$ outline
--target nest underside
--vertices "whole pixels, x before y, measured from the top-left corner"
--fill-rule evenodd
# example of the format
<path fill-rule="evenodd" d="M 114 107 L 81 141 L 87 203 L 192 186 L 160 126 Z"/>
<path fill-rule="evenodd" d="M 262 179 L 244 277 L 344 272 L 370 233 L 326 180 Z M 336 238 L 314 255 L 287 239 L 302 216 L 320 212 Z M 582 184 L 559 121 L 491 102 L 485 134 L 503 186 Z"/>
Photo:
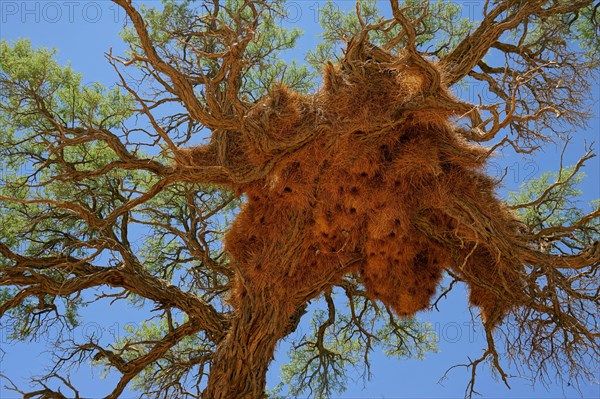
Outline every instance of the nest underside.
<path fill-rule="evenodd" d="M 271 161 L 272 167 L 261 178 L 233 187 L 248 197 L 246 203 L 226 236 L 225 245 L 240 274 L 242 284 L 266 288 L 293 312 L 310 287 L 331 285 L 350 272 L 360 275 L 368 294 L 393 308 L 398 315 L 408 316 L 428 307 L 446 268 L 469 283 L 471 304 L 481 307 L 484 318 L 497 318 L 516 302 L 524 284 L 523 269 L 519 251 L 528 246 L 519 239 L 519 221 L 494 194 L 496 183 L 483 173 L 486 149 L 468 143 L 459 135 L 447 110 L 414 106 L 427 97 L 428 76 L 409 64 L 398 61 L 394 65 L 326 66 L 324 74 L 324 86 L 314 95 L 299 95 L 278 86 L 250 112 L 246 120 L 248 132 L 231 146 L 228 161 L 245 165 L 263 165 Z M 201 147 L 189 151 L 192 161 L 219 156 Z M 449 98 L 450 94 L 442 88 L 435 96 Z"/>

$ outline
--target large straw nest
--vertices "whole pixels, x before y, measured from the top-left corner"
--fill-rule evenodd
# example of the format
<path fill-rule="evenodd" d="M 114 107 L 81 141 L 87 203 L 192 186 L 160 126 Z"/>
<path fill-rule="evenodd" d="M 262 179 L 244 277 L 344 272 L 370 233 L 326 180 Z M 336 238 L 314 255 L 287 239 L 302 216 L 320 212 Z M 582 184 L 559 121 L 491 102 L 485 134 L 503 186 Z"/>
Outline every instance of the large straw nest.
<path fill-rule="evenodd" d="M 278 304 L 294 310 L 306 288 L 322 285 L 325 289 L 346 273 L 359 272 L 369 295 L 389 305 L 400 315 L 409 316 L 429 305 L 445 268 L 450 269 L 470 284 L 470 303 L 481 307 L 486 318 L 498 318 L 508 309 L 506 298 L 515 298 L 522 289 L 522 269 L 513 252 L 522 244 L 518 240 L 516 219 L 494 194 L 495 183 L 483 173 L 485 149 L 466 143 L 449 120 L 451 114 L 448 110 L 414 106 L 433 94 L 428 93 L 429 76 L 406 57 L 390 57 L 388 62 L 376 62 L 369 58 L 369 48 L 365 48 L 359 59 L 345 60 L 339 65 L 328 64 L 324 70 L 323 87 L 313 95 L 300 95 L 278 86 L 248 113 L 245 124 L 247 131 L 239 136 L 236 149 L 244 162 L 255 165 L 272 162 L 273 166 L 261 178 L 233 187 L 248 197 L 246 203 L 226 236 L 225 246 L 241 275 L 238 283 L 268 290 Z M 201 147 L 187 151 L 189 156 L 204 160 L 216 155 Z M 443 99 L 452 97 L 442 86 L 435 95 Z"/>

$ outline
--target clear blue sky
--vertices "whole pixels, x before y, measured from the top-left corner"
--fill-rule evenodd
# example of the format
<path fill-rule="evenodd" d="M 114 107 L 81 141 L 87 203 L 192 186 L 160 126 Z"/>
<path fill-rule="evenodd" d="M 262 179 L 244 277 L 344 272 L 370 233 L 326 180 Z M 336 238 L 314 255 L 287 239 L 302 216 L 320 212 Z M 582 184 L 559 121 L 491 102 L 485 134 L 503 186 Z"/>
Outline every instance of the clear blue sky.
<path fill-rule="evenodd" d="M 109 86 L 118 80 L 102 54 L 112 47 L 117 54 L 123 52 L 123 46 L 117 34 L 123 24 L 125 14 L 109 1 L 13 1 L 1 0 L 0 5 L 0 38 L 11 40 L 23 37 L 30 39 L 35 46 L 55 47 L 59 50 L 58 59 L 63 64 L 68 62 L 75 70 L 84 74 L 84 82 L 99 81 Z M 449 367 L 480 355 L 485 342 L 480 330 L 472 330 L 471 314 L 467 306 L 465 290 L 457 289 L 440 306 L 441 311 L 420 314 L 419 319 L 430 321 L 440 336 L 439 353 L 430 353 L 424 361 L 411 360 L 399 361 L 388 359 L 380 353 L 374 353 L 372 359 L 372 380 L 363 387 L 362 380 L 350 385 L 342 398 L 458 398 L 463 396 L 469 376 L 463 368 L 453 371 L 441 386 L 438 381 Z M 2 371 L 15 378 L 15 382 L 24 382 L 23 378 L 38 373 L 49 356 L 42 351 L 50 351 L 56 332 L 51 332 L 36 343 L 18 344 L 7 342 L 3 327 L 0 331 L 0 348 L 5 352 L 0 365 Z M 101 334 L 108 338 L 111 333 L 123 334 L 123 325 L 143 320 L 147 310 L 129 309 L 123 305 L 109 306 L 105 303 L 91 305 L 84 313 L 84 323 L 72 335 L 78 340 L 90 334 Z M 521 159 L 511 156 L 495 159 L 489 170 L 493 174 L 499 174 L 504 166 L 510 169 L 505 183 L 508 189 L 514 189 L 525 180 L 547 170 L 558 169 L 560 148 L 548 147 L 534 159 Z M 576 392 L 553 385 L 546 389 L 540 385 L 532 389 L 527 381 L 515 379 L 511 381 L 512 390 L 508 390 L 490 376 L 489 369 L 484 367 L 479 371 L 478 390 L 487 398 L 545 398 L 578 397 Z M 305 51 L 316 44 L 318 7 L 325 2 L 311 1 L 290 1 L 290 20 L 306 31 L 301 46 L 289 56 L 302 60 Z M 81 394 L 97 397 L 107 393 L 114 385 L 114 375 L 102 380 L 98 369 L 93 371 L 86 365 L 82 365 L 74 380 L 81 388 Z M 573 163 L 581 153 L 583 140 L 600 142 L 599 104 L 600 92 L 598 82 L 591 82 L 595 95 L 594 116 L 587 131 L 582 131 L 568 150 L 566 164 Z M 588 177 L 583 187 L 586 201 L 599 197 L 599 162 L 597 158 L 590 162 L 586 170 Z M 269 385 L 274 387 L 278 378 L 280 365 L 285 359 L 287 345 L 283 343 L 269 374 Z M 600 388 L 596 383 L 581 387 L 585 398 L 600 398 Z M 473 10 L 481 9 L 483 2 L 469 1 Z M 0 388 L 0 398 L 15 397 Z M 339 4 L 345 8 L 352 7 L 353 2 L 345 1 Z"/>

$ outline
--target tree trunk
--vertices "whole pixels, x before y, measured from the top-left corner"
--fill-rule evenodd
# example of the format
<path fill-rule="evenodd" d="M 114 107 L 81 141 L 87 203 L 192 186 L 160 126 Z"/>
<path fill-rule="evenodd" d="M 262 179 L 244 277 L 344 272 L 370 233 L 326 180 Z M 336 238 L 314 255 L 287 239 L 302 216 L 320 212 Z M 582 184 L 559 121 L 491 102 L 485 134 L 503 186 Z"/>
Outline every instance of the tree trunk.
<path fill-rule="evenodd" d="M 203 393 L 202 399 L 260 399 L 265 398 L 266 375 L 269 365 L 273 358 L 277 342 L 286 335 L 287 326 L 293 313 L 288 306 L 279 306 L 283 302 L 268 290 L 257 290 L 251 293 L 242 287 L 242 293 L 238 295 L 239 301 L 234 314 L 229 332 L 217 349 L 211 367 L 207 387 Z"/>

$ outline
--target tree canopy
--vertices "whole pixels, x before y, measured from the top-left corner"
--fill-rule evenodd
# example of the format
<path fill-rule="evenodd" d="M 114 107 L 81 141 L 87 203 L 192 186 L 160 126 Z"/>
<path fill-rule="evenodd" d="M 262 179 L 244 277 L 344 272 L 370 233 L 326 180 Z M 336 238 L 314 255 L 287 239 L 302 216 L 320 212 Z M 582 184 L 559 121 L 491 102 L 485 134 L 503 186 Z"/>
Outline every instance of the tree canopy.
<path fill-rule="evenodd" d="M 469 15 L 460 5 L 439 1 L 359 1 L 349 13 L 328 2 L 320 9 L 321 40 L 302 63 L 283 61 L 287 51 L 294 48 L 303 32 L 285 22 L 286 2 L 260 0 L 164 1 L 160 7 L 137 6 L 127 0 L 113 0 L 129 17 L 122 34 L 128 52 L 105 55 L 115 72 L 117 88 L 82 83 L 82 75 L 56 62 L 54 50 L 34 48 L 26 39 L 0 43 L 0 316 L 10 321 L 12 338 L 27 341 L 51 327 L 68 330 L 80 324 L 79 310 L 93 302 L 109 304 L 116 301 L 155 309 L 156 315 L 112 342 L 59 340 L 49 372 L 24 389 L 7 379 L 8 388 L 32 398 L 80 397 L 69 376 L 74 365 L 90 363 L 120 377 L 108 398 L 120 398 L 126 386 L 150 397 L 266 398 L 266 373 L 278 343 L 305 323 L 309 332 L 296 339 L 273 398 L 279 394 L 327 397 L 343 390 L 349 367 L 357 363 L 367 365 L 375 347 L 397 358 L 420 357 L 435 347 L 431 330 L 415 315 L 434 306 L 459 282 L 468 285 L 470 305 L 481 312 L 488 347 L 467 365 L 473 372 L 465 395 L 476 394 L 475 378 L 480 364 L 487 361 L 506 384 L 509 379 L 499 345 L 522 371 L 541 381 L 559 369 L 567 385 L 593 379 L 599 354 L 600 258 L 600 210 L 598 201 L 589 206 L 577 202 L 585 164 L 595 156 L 593 144 L 586 144 L 577 163 L 543 174 L 502 200 L 497 193 L 500 182 L 484 174 L 489 158 L 504 150 L 535 156 L 550 143 L 566 146 L 577 129 L 585 129 L 591 114 L 590 81 L 597 78 L 600 56 L 599 3 L 589 0 L 485 1 L 481 15 Z M 452 92 L 474 81 L 494 96 L 466 101 Z M 307 315 L 311 300 L 321 306 Z"/>

